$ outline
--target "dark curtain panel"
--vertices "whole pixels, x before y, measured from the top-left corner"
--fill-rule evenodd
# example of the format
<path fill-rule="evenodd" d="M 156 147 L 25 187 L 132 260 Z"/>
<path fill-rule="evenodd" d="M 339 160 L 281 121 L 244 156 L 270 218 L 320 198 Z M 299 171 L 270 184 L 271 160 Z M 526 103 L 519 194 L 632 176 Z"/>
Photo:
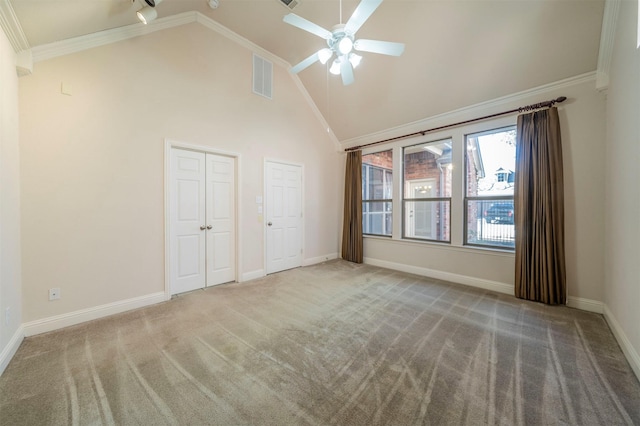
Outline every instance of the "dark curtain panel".
<path fill-rule="evenodd" d="M 566 304 L 566 272 L 564 246 L 564 204 L 562 151 L 560 129 L 557 108 L 550 108 L 528 114 L 519 115 L 517 124 L 516 173 L 514 198 L 515 210 L 515 297 L 551 304 Z"/>
<path fill-rule="evenodd" d="M 359 263 L 363 262 L 362 210 L 362 161 L 361 150 L 348 152 L 346 164 L 343 226 L 342 249 L 342 258 L 349 261 Z"/>

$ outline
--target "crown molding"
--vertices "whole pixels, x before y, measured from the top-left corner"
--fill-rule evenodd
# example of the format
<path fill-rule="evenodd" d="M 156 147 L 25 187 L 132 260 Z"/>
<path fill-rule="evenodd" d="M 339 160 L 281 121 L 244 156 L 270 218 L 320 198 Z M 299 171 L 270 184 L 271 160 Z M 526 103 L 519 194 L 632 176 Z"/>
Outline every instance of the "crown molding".
<path fill-rule="evenodd" d="M 286 61 L 199 12 L 192 11 L 155 20 L 146 25 L 139 23 L 51 43 L 34 47 L 31 50 L 33 63 L 71 54 L 78 52 L 162 30 L 196 22 L 232 41 L 264 57 L 287 70 L 291 68 L 290 64 Z M 290 74 L 296 86 L 320 123 L 327 132 L 330 139 L 333 143 L 336 150 L 342 150 L 339 141 L 333 132 L 322 114 L 297 75 Z"/>
<path fill-rule="evenodd" d="M 212 19 L 199 12 L 195 12 L 196 16 L 196 22 L 216 32 L 230 40 L 256 53 L 274 63 L 286 68 L 290 67 L 290 64 L 279 57 L 236 33 Z"/>
<path fill-rule="evenodd" d="M 296 74 L 290 74 L 302 95 L 307 102 L 311 108 L 314 114 L 322 126 L 324 130 L 328 133 L 329 138 L 333 143 L 335 148 L 337 152 L 342 152 L 343 149 L 337 137 L 332 130 L 324 117 L 308 92 L 306 88 L 300 79 Z M 290 70 L 290 64 L 286 67 Z"/>
<path fill-rule="evenodd" d="M 597 68 L 596 89 L 601 91 L 607 89 L 609 84 L 609 77 L 610 69 L 614 47 L 616 28 L 620 5 L 620 0 L 606 0 L 604 10 L 599 50 Z"/>
<path fill-rule="evenodd" d="M 32 49 L 34 62 L 46 60 L 117 42 L 190 23 L 197 22 L 206 27 L 241 45 L 286 68 L 291 67 L 288 62 L 246 39 L 199 12 L 191 11 L 155 20 L 146 25 L 141 23 L 132 24 L 127 26 L 107 30 L 37 46 Z"/>
<path fill-rule="evenodd" d="M 24 33 L 10 1 L 8 0 L 0 0 L 0 26 L 4 31 L 13 48 L 16 53 L 24 50 L 28 50 L 30 47 L 29 43 Z"/>
<path fill-rule="evenodd" d="M 498 98 L 440 114 L 377 132 L 341 141 L 341 144 L 343 149 L 394 137 L 403 134 L 417 132 L 436 123 L 451 121 L 457 121 L 472 116 L 480 111 L 484 114 L 487 110 L 491 111 L 503 108 L 507 105 L 530 101 L 531 98 L 546 96 L 551 92 L 584 83 L 596 81 L 596 72 L 590 72 L 533 88 Z"/>
<path fill-rule="evenodd" d="M 187 12 L 155 20 L 146 25 L 142 23 L 138 23 L 130 25 L 63 40 L 47 44 L 36 46 L 32 48 L 34 63 L 78 52 L 97 47 L 166 29 L 171 28 L 189 23 L 196 22 L 196 12 Z"/>

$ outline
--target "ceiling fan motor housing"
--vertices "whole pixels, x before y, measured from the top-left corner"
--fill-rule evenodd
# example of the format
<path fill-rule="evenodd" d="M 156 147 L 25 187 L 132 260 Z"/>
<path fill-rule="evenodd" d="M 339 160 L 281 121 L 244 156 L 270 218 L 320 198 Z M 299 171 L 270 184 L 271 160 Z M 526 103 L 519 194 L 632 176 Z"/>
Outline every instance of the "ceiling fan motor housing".
<path fill-rule="evenodd" d="M 343 54 L 347 54 L 350 52 L 353 45 L 354 39 L 353 35 L 345 31 L 345 24 L 338 24 L 332 28 L 332 38 L 327 39 L 327 43 L 330 49 L 334 51 L 338 56 Z M 346 44 L 350 47 L 347 49 L 343 48 L 341 51 L 341 42 L 344 40 L 350 40 Z M 346 52 L 342 50 L 347 50 Z"/>

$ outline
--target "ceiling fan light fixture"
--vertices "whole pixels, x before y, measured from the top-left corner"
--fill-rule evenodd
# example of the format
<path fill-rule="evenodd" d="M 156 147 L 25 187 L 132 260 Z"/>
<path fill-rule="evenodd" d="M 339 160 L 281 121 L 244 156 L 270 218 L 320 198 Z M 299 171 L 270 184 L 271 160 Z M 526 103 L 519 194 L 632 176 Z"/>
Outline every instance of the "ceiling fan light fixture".
<path fill-rule="evenodd" d="M 344 36 L 338 43 L 338 49 L 341 54 L 346 55 L 350 53 L 352 51 L 353 47 L 353 42 L 350 37 Z"/>
<path fill-rule="evenodd" d="M 138 19 L 144 24 L 146 25 L 148 22 L 152 21 L 157 18 L 157 12 L 154 7 L 146 6 L 145 7 L 138 11 L 137 14 Z"/>
<path fill-rule="evenodd" d="M 354 53 L 351 53 L 349 56 L 349 60 L 351 64 L 354 69 L 359 65 L 362 59 L 362 56 L 359 55 Z"/>
<path fill-rule="evenodd" d="M 319 60 L 323 65 L 326 64 L 333 54 L 332 50 L 329 49 L 329 48 L 325 48 L 318 51 L 318 58 Z"/>
<path fill-rule="evenodd" d="M 336 75 L 340 75 L 341 71 L 341 63 L 339 58 L 336 58 L 333 62 L 329 70 L 331 74 Z"/>
<path fill-rule="evenodd" d="M 326 63 L 335 54 L 335 58 L 328 70 L 333 74 L 342 76 L 343 85 L 347 86 L 354 82 L 354 68 L 360 64 L 361 56 L 355 54 L 354 50 L 392 56 L 400 56 L 404 50 L 404 44 L 400 43 L 376 40 L 362 39 L 356 39 L 356 34 L 359 29 L 369 18 L 382 2 L 384 0 L 361 0 L 346 24 L 342 24 L 342 8 L 340 4 L 340 23 L 334 26 L 330 31 L 293 13 L 286 14 L 283 18 L 284 22 L 324 39 L 329 49 L 321 49 L 291 68 L 291 73 L 298 73 L 316 62 Z M 279 0 L 283 3 L 287 0 Z"/>

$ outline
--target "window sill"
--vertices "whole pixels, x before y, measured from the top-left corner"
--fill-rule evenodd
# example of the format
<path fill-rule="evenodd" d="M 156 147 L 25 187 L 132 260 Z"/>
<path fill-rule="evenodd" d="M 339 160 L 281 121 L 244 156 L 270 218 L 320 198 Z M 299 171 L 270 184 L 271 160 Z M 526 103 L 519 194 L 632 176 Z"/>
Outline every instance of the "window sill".
<path fill-rule="evenodd" d="M 402 239 L 395 239 L 388 237 L 372 235 L 363 235 L 364 239 L 369 239 L 373 241 L 385 241 L 386 243 L 406 246 L 421 247 L 427 247 L 431 249 L 443 250 L 447 251 L 468 253 L 504 257 L 514 257 L 516 253 L 512 250 L 507 250 L 494 248 L 471 246 L 453 245 L 448 243 Z"/>

